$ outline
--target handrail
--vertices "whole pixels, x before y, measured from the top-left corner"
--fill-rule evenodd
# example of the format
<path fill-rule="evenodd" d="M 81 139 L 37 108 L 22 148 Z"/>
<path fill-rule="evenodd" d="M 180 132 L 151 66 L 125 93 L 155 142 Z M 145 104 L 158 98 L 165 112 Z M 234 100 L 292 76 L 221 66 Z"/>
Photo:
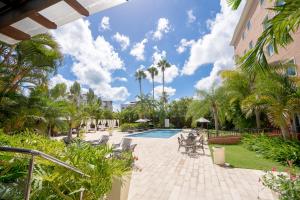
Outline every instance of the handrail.
<path fill-rule="evenodd" d="M 56 158 L 40 151 L 36 150 L 27 149 L 21 148 L 12 147 L 0 146 L 0 151 L 11 152 L 26 154 L 34 155 L 35 156 L 39 156 L 45 159 L 53 162 L 57 164 L 73 171 L 76 172 L 81 175 L 84 176 L 90 177 L 90 176 L 85 174 L 78 169 Z"/>
<path fill-rule="evenodd" d="M 54 157 L 40 151 L 36 150 L 21 148 L 5 146 L 0 146 L 0 151 L 9 152 L 19 153 L 23 154 L 27 154 L 32 156 L 29 163 L 29 166 L 28 170 L 29 170 L 27 183 L 26 186 L 25 195 L 24 199 L 27 200 L 29 200 L 30 192 L 31 179 L 32 177 L 34 162 L 34 156 L 39 156 L 54 163 L 64 167 L 77 173 L 83 176 L 90 177 L 90 176 L 82 172 L 78 169 Z M 80 194 L 80 199 L 82 199 L 82 195 L 84 194 Z"/>

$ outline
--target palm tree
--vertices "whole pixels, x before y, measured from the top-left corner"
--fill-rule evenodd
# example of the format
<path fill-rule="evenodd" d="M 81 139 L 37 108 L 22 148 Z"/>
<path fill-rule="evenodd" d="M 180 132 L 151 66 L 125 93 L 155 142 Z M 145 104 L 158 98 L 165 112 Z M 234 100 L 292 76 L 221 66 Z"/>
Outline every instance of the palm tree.
<path fill-rule="evenodd" d="M 278 53 L 278 47 L 285 47 L 293 41 L 292 35 L 296 33 L 300 25 L 300 0 L 284 0 L 283 3 L 278 3 L 271 9 L 275 12 L 275 16 L 266 22 L 266 28 L 258 39 L 255 47 L 250 50 L 242 59 L 241 66 L 249 71 L 257 70 L 255 69 L 258 68 L 264 71 L 270 69 L 266 58 L 264 50 L 266 46 L 270 44 L 274 46 L 275 53 Z M 229 5 L 235 10 L 240 6 L 242 0 L 228 0 Z"/>
<path fill-rule="evenodd" d="M 201 103 L 203 107 L 208 107 L 211 109 L 213 116 L 215 125 L 215 129 L 218 135 L 219 125 L 219 121 L 221 117 L 221 109 L 222 102 L 224 98 L 224 94 L 221 90 L 217 90 L 216 87 L 216 85 L 215 82 L 209 90 L 197 90 L 197 93 L 200 99 L 201 99 Z"/>
<path fill-rule="evenodd" d="M 153 102 L 154 100 L 154 80 L 155 76 L 159 75 L 158 74 L 158 71 L 156 67 L 151 67 L 147 69 L 151 76 L 153 89 L 152 94 L 153 92 Z"/>
<path fill-rule="evenodd" d="M 165 104 L 166 102 L 165 103 L 166 98 L 164 97 L 165 93 L 164 87 L 165 83 L 165 78 L 164 74 L 165 75 L 164 73 L 167 68 L 171 67 L 171 65 L 166 61 L 168 60 L 164 59 L 160 61 L 159 61 L 157 65 L 161 70 L 162 74 L 163 89 L 162 93 L 164 101 Z"/>
<path fill-rule="evenodd" d="M 146 77 L 146 75 L 144 71 L 140 69 L 141 70 L 136 71 L 135 75 L 136 81 L 137 79 L 139 83 L 140 95 L 141 97 L 143 95 L 142 90 L 142 79 L 145 79 Z"/>
<path fill-rule="evenodd" d="M 273 72 L 266 75 L 260 78 L 257 82 L 257 87 L 255 93 L 259 95 L 261 99 L 260 104 L 266 106 L 266 112 L 270 122 L 281 130 L 283 138 L 285 139 L 289 138 L 289 131 L 290 123 L 293 118 L 293 112 L 300 112 L 300 97 L 299 90 L 296 83 L 299 79 L 295 81 L 295 80 L 285 75 L 276 73 L 277 72 Z"/>

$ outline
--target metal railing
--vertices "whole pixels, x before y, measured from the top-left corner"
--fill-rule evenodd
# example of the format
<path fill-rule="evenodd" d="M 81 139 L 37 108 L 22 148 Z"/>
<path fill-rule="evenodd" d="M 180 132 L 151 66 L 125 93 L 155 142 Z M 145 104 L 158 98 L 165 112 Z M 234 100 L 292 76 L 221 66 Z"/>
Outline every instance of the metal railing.
<path fill-rule="evenodd" d="M 31 155 L 31 157 L 29 161 L 28 171 L 28 175 L 27 180 L 25 186 L 24 200 L 29 200 L 30 198 L 31 185 L 32 181 L 32 176 L 34 168 L 34 160 L 35 156 L 38 156 L 45 159 L 50 161 L 56 164 L 66 168 L 79 174 L 82 176 L 90 177 L 90 176 L 85 174 L 78 169 L 54 157 L 39 151 L 35 150 L 20 148 L 12 147 L 0 146 L 0 151 L 18 153 Z M 83 195 L 84 189 L 80 191 L 80 200 L 84 199 L 83 198 Z"/>

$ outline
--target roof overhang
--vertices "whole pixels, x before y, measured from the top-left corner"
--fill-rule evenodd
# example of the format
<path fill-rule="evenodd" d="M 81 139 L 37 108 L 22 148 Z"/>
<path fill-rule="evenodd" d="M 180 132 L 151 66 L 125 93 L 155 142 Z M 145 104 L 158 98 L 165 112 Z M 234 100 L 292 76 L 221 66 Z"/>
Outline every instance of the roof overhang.
<path fill-rule="evenodd" d="M 234 32 L 232 39 L 230 43 L 231 46 L 235 46 L 238 40 L 242 30 L 246 23 L 246 21 L 248 18 L 248 16 L 252 7 L 259 2 L 256 0 L 247 0 L 243 10 L 241 16 L 237 25 Z"/>
<path fill-rule="evenodd" d="M 30 39 L 32 36 L 46 32 L 51 29 L 55 29 L 58 27 L 80 18 L 84 16 L 88 16 L 95 13 L 118 5 L 126 2 L 128 0 L 0 0 L 0 40 L 9 44 L 14 44 L 22 40 Z"/>

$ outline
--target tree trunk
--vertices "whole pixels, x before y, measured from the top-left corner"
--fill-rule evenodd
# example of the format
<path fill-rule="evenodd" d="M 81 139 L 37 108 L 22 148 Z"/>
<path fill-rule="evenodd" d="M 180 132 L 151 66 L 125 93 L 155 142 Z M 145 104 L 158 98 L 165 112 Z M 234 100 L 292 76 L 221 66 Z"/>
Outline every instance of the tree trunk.
<path fill-rule="evenodd" d="M 51 134 L 51 124 L 49 124 L 48 127 L 48 135 L 50 138 Z"/>
<path fill-rule="evenodd" d="M 260 114 L 260 111 L 257 109 L 255 109 L 256 124 L 258 130 L 259 129 L 261 128 Z"/>
<path fill-rule="evenodd" d="M 70 122 L 69 124 L 69 129 L 68 136 L 68 140 L 71 141 L 72 139 L 72 126 Z"/>
<path fill-rule="evenodd" d="M 140 91 L 140 95 L 142 98 L 142 90 L 141 79 L 139 79 L 139 83 Z"/>
<path fill-rule="evenodd" d="M 164 86 L 165 82 L 164 71 L 162 71 L 163 85 L 163 90 L 162 94 L 163 98 L 163 102 L 165 103 L 165 93 Z"/>
<path fill-rule="evenodd" d="M 283 135 L 284 140 L 290 139 L 289 138 L 289 133 L 288 126 L 285 124 L 280 126 L 282 137 Z"/>
<path fill-rule="evenodd" d="M 153 92 L 153 102 L 154 100 L 154 76 L 152 79 Z"/>
<path fill-rule="evenodd" d="M 152 109 L 152 122 L 154 126 L 154 77 L 152 77 L 152 83 L 153 89 L 152 87 L 153 91 L 151 92 L 153 92 L 153 96 Z"/>
<path fill-rule="evenodd" d="M 218 116 L 218 112 L 216 106 L 217 105 L 213 105 L 212 109 L 213 111 L 214 120 L 216 133 L 218 137 L 219 131 L 219 127 Z"/>

